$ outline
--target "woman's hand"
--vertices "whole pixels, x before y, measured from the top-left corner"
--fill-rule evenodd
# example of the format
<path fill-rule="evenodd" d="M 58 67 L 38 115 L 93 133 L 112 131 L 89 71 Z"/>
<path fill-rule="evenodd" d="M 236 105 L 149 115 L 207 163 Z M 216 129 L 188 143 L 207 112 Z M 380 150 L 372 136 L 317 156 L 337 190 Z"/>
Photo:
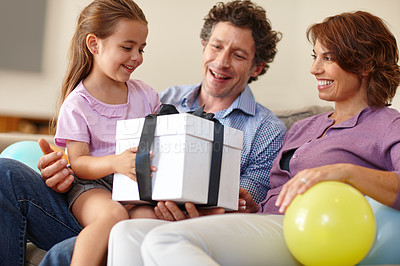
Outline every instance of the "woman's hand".
<path fill-rule="evenodd" d="M 254 201 L 251 195 L 246 189 L 242 188 L 240 188 L 239 193 L 239 205 L 238 212 L 243 213 L 253 213 L 258 211 L 258 207 L 256 203 Z"/>
<path fill-rule="evenodd" d="M 297 194 L 302 194 L 311 187 L 320 182 L 325 181 L 333 181 L 348 182 L 348 178 L 352 175 L 350 174 L 352 165 L 348 164 L 334 164 L 308 169 L 301 171 L 284 185 L 276 201 L 276 206 L 280 206 L 279 212 L 284 213 L 289 205 Z"/>
<path fill-rule="evenodd" d="M 42 179 L 45 180 L 47 186 L 48 186 L 57 192 L 62 193 L 68 192 L 74 179 L 73 170 L 67 167 L 68 161 L 62 158 L 63 154 L 61 151 L 56 152 L 52 150 L 48 142 L 45 139 L 41 138 L 37 141 L 44 155 L 39 159 L 37 166 L 41 173 Z"/>

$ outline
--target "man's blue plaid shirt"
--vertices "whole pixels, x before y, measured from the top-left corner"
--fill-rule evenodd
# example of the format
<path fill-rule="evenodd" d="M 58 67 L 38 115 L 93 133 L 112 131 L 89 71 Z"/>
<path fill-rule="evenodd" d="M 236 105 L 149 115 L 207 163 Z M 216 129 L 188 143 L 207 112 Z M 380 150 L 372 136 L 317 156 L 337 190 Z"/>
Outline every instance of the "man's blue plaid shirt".
<path fill-rule="evenodd" d="M 245 89 L 229 108 L 215 113 L 215 117 L 224 125 L 240 130 L 244 132 L 243 148 L 241 154 L 240 187 L 247 189 L 250 193 L 257 204 L 265 198 L 268 191 L 270 189 L 269 176 L 273 161 L 281 148 L 286 129 L 283 123 L 268 109 L 255 101 L 255 99 L 248 85 Z M 197 110 L 200 107 L 197 100 L 199 93 L 201 84 L 171 87 L 159 94 L 162 103 L 174 104 L 180 113 Z"/>

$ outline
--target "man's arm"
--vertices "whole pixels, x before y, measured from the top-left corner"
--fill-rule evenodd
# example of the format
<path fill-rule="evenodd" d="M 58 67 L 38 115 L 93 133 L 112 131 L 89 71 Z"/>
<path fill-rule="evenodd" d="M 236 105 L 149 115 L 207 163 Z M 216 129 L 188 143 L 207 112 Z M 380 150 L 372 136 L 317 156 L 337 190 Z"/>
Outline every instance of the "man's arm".
<path fill-rule="evenodd" d="M 41 173 L 42 178 L 45 180 L 47 186 L 51 188 L 55 191 L 60 193 L 64 193 L 68 192 L 71 187 L 72 183 L 74 179 L 73 172 L 70 168 L 67 167 L 68 161 L 62 158 L 63 153 L 60 151 L 55 152 L 50 146 L 48 142 L 45 139 L 41 138 L 37 141 L 44 155 L 40 158 L 37 166 Z"/>
<path fill-rule="evenodd" d="M 257 204 L 264 200 L 270 187 L 270 183 L 269 181 L 272 165 L 281 148 L 286 131 L 284 125 L 271 120 L 266 120 L 259 124 L 254 136 L 248 136 L 252 138 L 251 147 L 247 147 L 250 151 L 245 159 L 242 156 L 242 163 L 240 179 L 240 187 L 246 189 L 251 195 L 253 199 Z"/>

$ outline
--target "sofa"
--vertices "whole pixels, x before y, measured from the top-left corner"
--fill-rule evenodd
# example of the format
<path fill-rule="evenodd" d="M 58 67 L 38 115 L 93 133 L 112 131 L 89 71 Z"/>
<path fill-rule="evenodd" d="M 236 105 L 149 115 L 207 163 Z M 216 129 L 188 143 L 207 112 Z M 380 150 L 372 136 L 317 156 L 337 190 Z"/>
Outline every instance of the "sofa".
<path fill-rule="evenodd" d="M 318 106 L 314 105 L 296 109 L 278 110 L 274 111 L 278 118 L 282 120 L 285 124 L 288 129 L 292 126 L 291 125 L 297 121 L 316 114 L 333 110 L 332 106 Z M 27 134 L 19 133 L 0 133 L 0 152 L 11 144 L 19 141 L 28 140 L 36 141 L 40 138 L 44 138 L 52 144 L 54 144 L 52 136 L 46 135 Z M 27 251 L 27 255 L 26 260 L 28 266 L 38 265 L 45 254 L 47 252 L 41 249 L 40 249 L 31 243 L 28 243 L 26 251 Z"/>

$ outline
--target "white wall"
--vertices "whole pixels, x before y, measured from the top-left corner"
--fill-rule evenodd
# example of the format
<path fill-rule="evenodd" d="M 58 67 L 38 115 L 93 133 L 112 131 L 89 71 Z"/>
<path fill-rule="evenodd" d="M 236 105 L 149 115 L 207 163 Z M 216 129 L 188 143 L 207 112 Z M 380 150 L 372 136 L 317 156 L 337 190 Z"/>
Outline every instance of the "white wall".
<path fill-rule="evenodd" d="M 283 32 L 283 39 L 278 45 L 278 53 L 269 71 L 251 86 L 258 101 L 271 109 L 280 109 L 300 107 L 312 104 L 326 104 L 317 98 L 315 78 L 309 73 L 312 46 L 306 40 L 305 31 L 310 24 L 322 21 L 325 17 L 346 11 L 363 10 L 371 12 L 383 18 L 388 24 L 400 44 L 400 1 L 396 0 L 338 0 L 334 1 L 330 0 L 256 0 L 256 2 L 265 8 L 275 30 Z M 176 0 L 162 1 L 136 0 L 146 14 L 149 24 L 148 46 L 145 50 L 145 63 L 131 76 L 145 81 L 160 91 L 172 85 L 197 83 L 201 78 L 201 44 L 199 36 L 204 17 L 216 0 Z M 19 115 L 37 117 L 51 117 L 54 113 L 56 101 L 66 66 L 66 54 L 75 25 L 76 18 L 82 8 L 90 2 L 89 0 L 48 0 L 48 12 L 45 43 L 44 64 L 42 73 L 31 73 L 0 70 L 0 115 Z M 396 96 L 393 106 L 400 110 L 400 96 Z M 12 29 L 12 21 L 9 28 Z"/>

